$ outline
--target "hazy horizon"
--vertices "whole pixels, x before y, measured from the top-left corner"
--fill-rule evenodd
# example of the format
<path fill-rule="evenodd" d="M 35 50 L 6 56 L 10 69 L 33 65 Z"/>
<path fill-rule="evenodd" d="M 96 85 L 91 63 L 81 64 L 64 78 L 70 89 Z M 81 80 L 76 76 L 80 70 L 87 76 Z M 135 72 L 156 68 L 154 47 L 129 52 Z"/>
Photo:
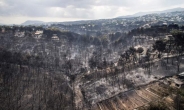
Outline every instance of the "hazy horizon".
<path fill-rule="evenodd" d="M 55 0 L 51 1 L 47 0 L 42 1 L 40 0 L 25 1 L 17 0 L 0 0 L 0 23 L 7 24 L 20 24 L 28 20 L 37 20 L 47 22 L 58 22 L 71 21 L 84 20 L 105 19 L 114 18 L 119 16 L 123 16 L 130 15 L 140 12 L 160 11 L 179 7 L 184 8 L 184 1 L 182 0 L 171 1 L 161 0 L 138 0 L 133 2 L 128 0 L 117 0 L 116 2 L 112 0 L 104 0 L 106 1 L 98 0 L 94 0 L 96 1 L 90 0 L 86 1 L 84 0 L 76 1 L 70 0 L 66 1 L 62 0 Z"/>

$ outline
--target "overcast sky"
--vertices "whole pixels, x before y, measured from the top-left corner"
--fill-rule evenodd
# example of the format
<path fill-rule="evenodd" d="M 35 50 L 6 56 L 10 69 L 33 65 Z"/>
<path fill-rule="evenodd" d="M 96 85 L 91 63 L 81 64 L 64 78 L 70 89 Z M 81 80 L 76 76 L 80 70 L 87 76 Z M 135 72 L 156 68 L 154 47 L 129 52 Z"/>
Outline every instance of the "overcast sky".
<path fill-rule="evenodd" d="M 19 24 L 27 20 L 31 20 L 52 21 L 70 21 L 79 20 L 98 19 L 113 18 L 119 16 L 128 15 L 133 14 L 139 12 L 158 11 L 179 7 L 184 7 L 184 0 L 0 0 L 0 23 L 9 24 Z"/>

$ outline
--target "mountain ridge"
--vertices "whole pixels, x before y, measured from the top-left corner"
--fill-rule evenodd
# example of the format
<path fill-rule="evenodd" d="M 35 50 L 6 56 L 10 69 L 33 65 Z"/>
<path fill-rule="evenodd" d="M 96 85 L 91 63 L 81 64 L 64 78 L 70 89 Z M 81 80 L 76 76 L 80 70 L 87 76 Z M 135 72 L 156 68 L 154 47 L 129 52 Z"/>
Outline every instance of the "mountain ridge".
<path fill-rule="evenodd" d="M 28 20 L 24 22 L 20 25 L 38 25 L 45 24 L 47 22 L 36 20 Z"/>
<path fill-rule="evenodd" d="M 156 14 L 167 13 L 180 11 L 184 11 L 184 8 L 178 7 L 180 8 L 174 8 L 161 11 L 157 11 L 143 12 L 139 12 L 132 15 L 123 16 L 115 17 L 118 18 L 130 18 L 142 16 L 150 14 Z M 59 22 L 46 22 L 38 20 L 28 20 L 23 23 L 19 25 L 43 25 L 48 24 L 59 23 L 66 24 L 79 23 L 85 21 L 92 21 L 90 20 L 83 20 L 73 21 Z"/>
<path fill-rule="evenodd" d="M 143 12 L 139 12 L 131 15 L 123 16 L 119 16 L 115 18 L 127 18 L 134 17 L 143 16 L 149 14 L 157 14 L 166 13 L 180 11 L 184 11 L 184 8 L 178 7 L 179 8 L 174 8 L 161 11 L 157 11 Z"/>

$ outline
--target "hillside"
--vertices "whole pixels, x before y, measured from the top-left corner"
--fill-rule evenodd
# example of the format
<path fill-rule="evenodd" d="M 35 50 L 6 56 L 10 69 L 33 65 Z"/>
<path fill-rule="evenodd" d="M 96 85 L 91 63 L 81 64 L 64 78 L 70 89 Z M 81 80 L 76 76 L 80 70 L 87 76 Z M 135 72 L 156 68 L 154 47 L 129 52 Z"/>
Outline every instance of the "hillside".
<path fill-rule="evenodd" d="M 177 94 L 173 89 L 177 89 L 180 93 L 182 101 L 183 79 L 179 74 L 184 71 L 184 62 L 183 57 L 184 45 L 184 25 L 180 25 L 183 23 L 183 13 L 179 12 L 173 12 L 170 16 L 150 15 L 146 15 L 141 17 L 130 19 L 116 19 L 93 21 L 87 24 L 75 24 L 71 25 L 55 24 L 48 26 L 0 26 L 0 40 L 0 99 L 0 109 L 5 110 L 17 108 L 18 109 L 29 110 L 46 109 L 51 110 L 55 109 L 68 110 L 72 110 L 77 109 L 81 110 L 90 109 L 110 110 L 115 109 L 123 109 L 127 110 L 132 109 L 141 108 L 145 109 L 152 106 L 151 103 L 153 103 L 155 107 L 160 100 L 165 105 L 172 108 L 178 108 L 173 104 L 176 104 L 174 100 L 179 100 Z M 164 101 L 163 97 L 169 97 L 172 104 L 166 104 L 170 101 Z M 163 20 L 167 19 L 167 24 Z M 180 103 L 182 108 L 183 102 Z M 122 25 L 120 21 L 124 21 Z M 176 24 L 176 22 L 181 24 Z"/>

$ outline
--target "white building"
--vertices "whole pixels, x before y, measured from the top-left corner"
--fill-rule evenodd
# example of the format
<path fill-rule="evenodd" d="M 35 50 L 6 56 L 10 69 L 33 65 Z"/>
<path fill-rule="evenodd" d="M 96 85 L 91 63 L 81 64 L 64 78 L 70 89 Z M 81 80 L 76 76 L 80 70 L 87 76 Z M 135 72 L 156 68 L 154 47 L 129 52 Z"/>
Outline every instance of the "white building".
<path fill-rule="evenodd" d="M 40 39 L 43 34 L 43 31 L 39 30 L 38 29 L 35 33 L 35 37 L 39 39 L 39 37 Z"/>
<path fill-rule="evenodd" d="M 59 41 L 59 36 L 58 38 L 57 34 L 53 34 L 52 39 L 54 41 Z"/>

